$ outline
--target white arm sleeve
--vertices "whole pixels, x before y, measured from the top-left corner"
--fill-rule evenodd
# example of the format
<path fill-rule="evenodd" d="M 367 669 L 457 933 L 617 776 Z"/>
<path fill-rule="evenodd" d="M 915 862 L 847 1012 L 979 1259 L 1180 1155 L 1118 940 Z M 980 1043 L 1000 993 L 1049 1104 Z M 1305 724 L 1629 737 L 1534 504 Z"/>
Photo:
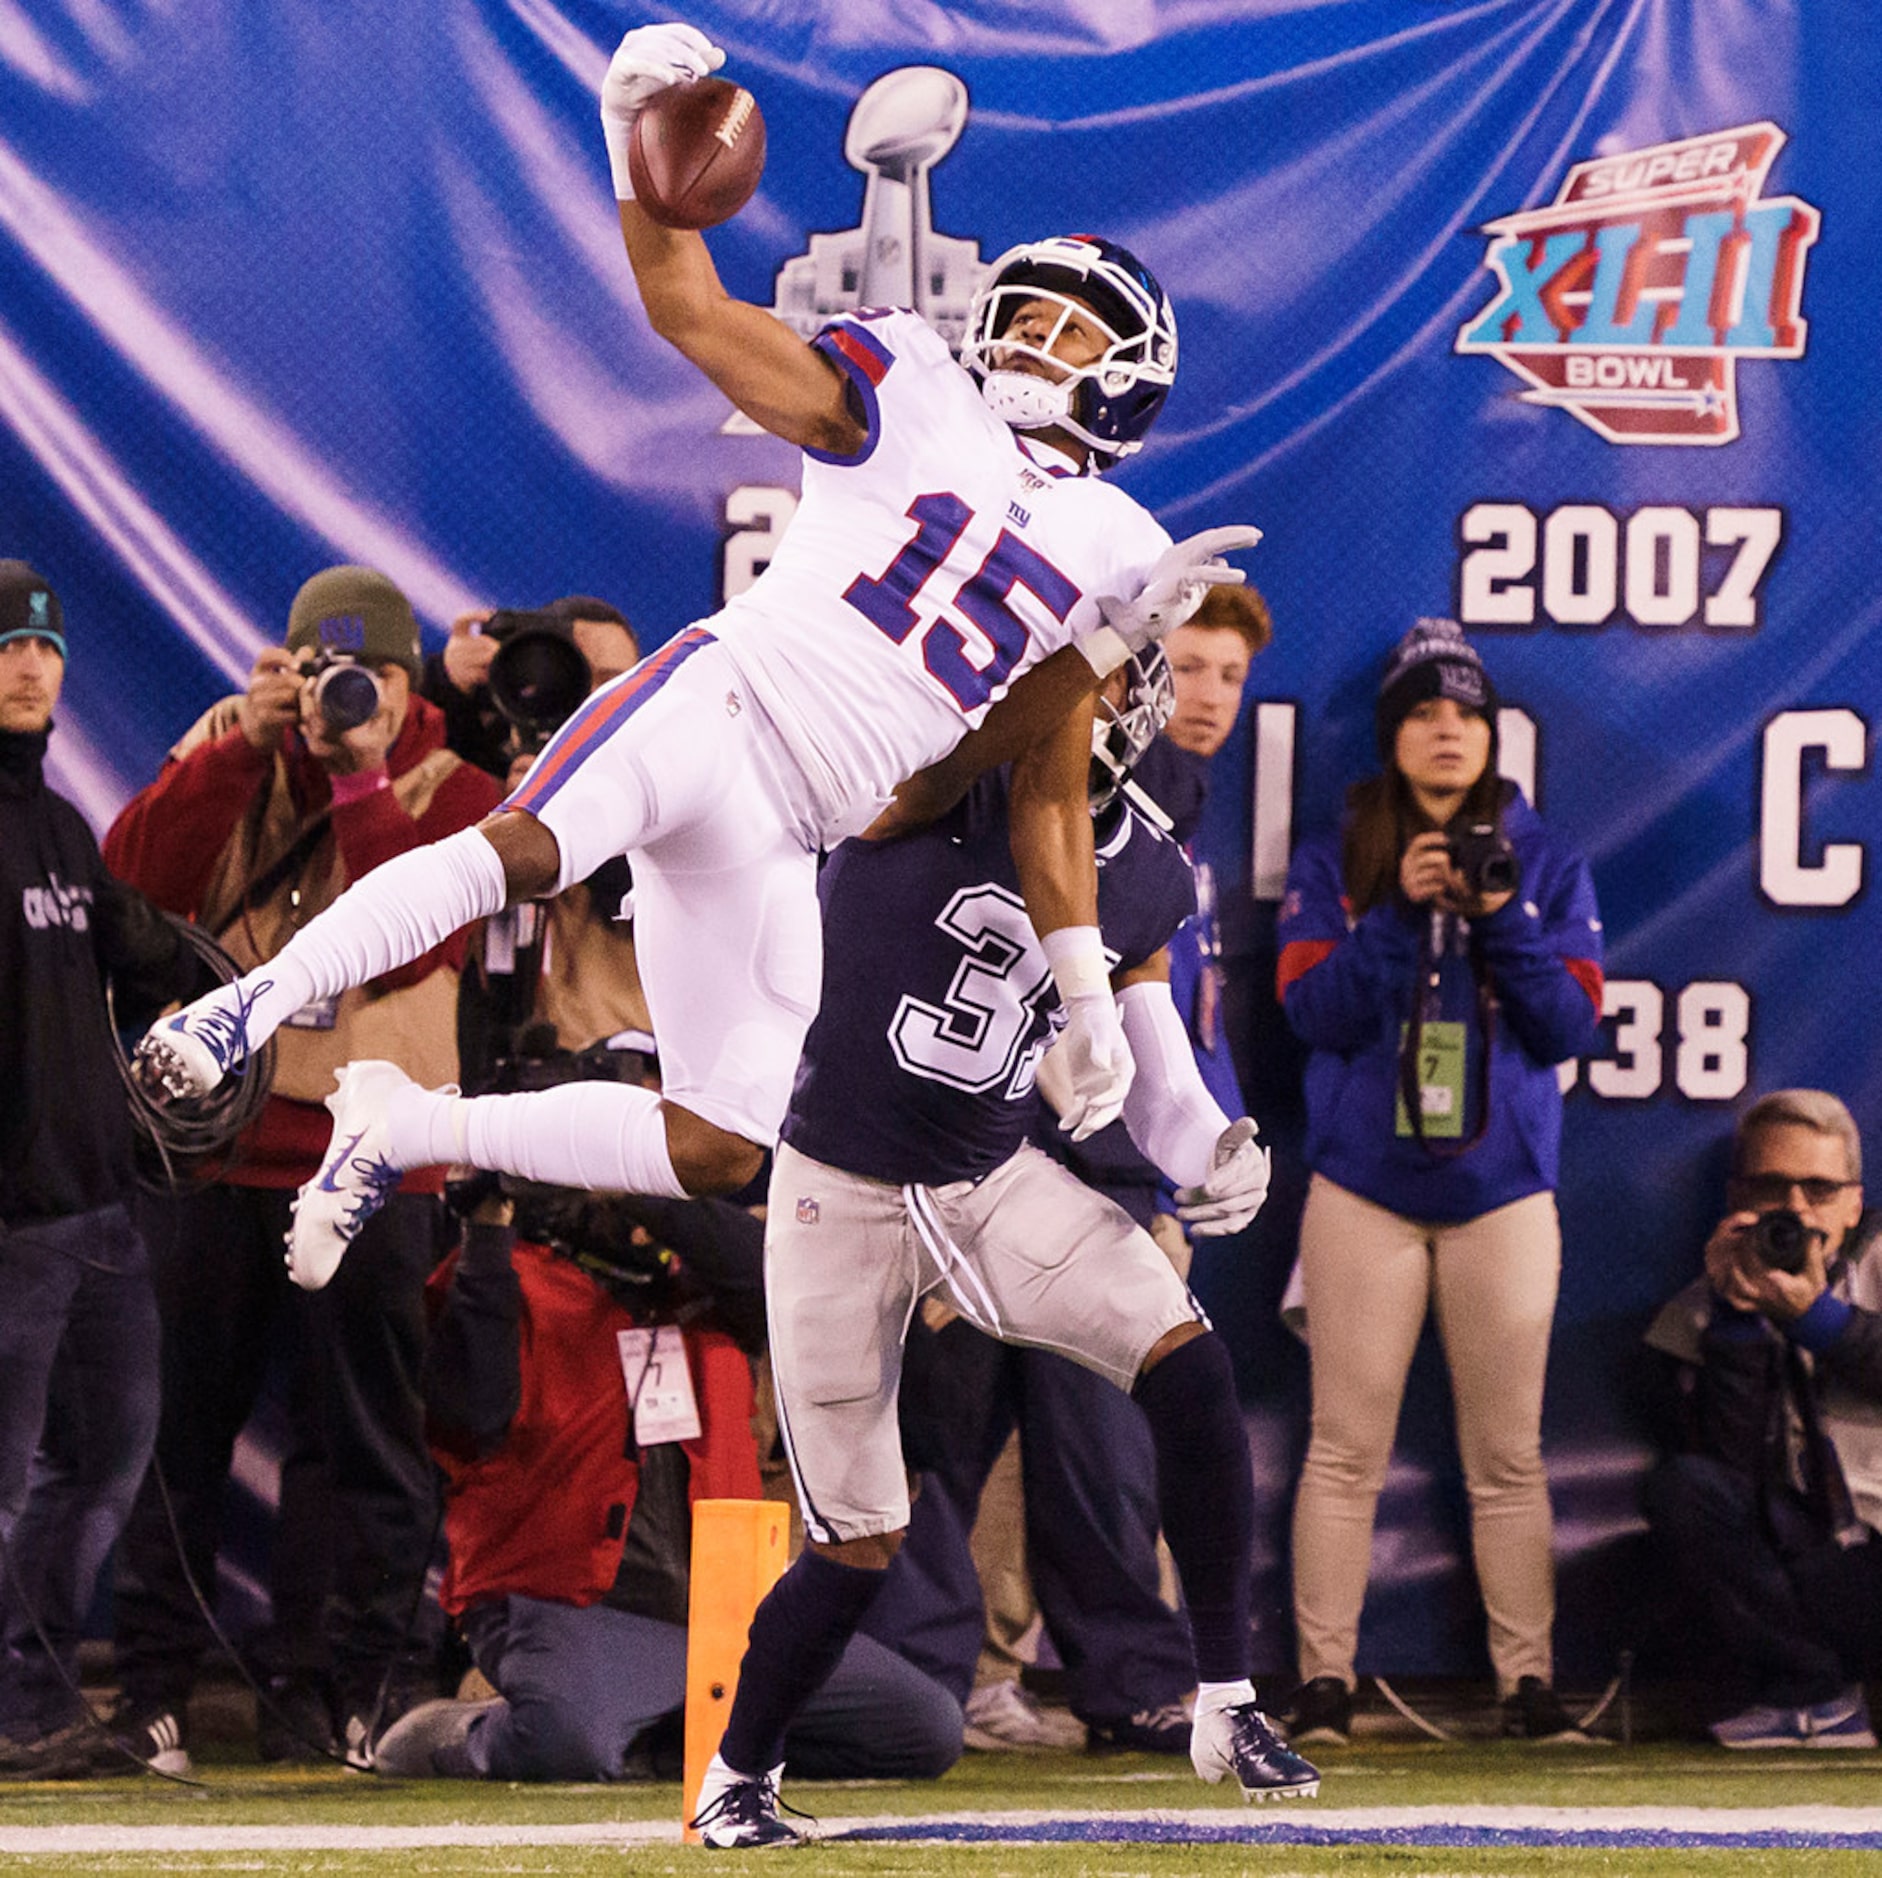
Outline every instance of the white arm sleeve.
<path fill-rule="evenodd" d="M 1144 980 L 1117 992 L 1118 1009 L 1138 1072 L 1124 1103 L 1123 1118 L 1130 1137 L 1141 1153 L 1181 1188 L 1201 1185 L 1210 1175 L 1216 1143 L 1230 1123 L 1202 1080 L 1187 1030 L 1176 1011 L 1168 983 Z"/>
<path fill-rule="evenodd" d="M 293 982 L 291 1010 L 312 998 L 333 996 L 416 959 L 473 920 L 502 910 L 508 892 L 503 862 L 488 839 L 474 827 L 392 857 L 356 881 L 296 935 L 268 967 L 278 979 Z"/>

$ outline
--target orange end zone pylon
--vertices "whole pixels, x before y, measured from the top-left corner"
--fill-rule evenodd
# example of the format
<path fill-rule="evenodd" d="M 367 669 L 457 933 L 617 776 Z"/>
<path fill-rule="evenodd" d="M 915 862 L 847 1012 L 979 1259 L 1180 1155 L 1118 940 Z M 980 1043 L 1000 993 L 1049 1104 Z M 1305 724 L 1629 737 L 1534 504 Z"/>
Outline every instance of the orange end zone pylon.
<path fill-rule="evenodd" d="M 738 1672 L 755 1608 L 784 1570 L 788 1558 L 789 1510 L 783 1503 L 759 1500 L 701 1499 L 692 1506 L 693 1531 L 688 1629 L 684 1776 L 682 1821 L 688 1843 L 699 1843 L 691 1824 L 706 1767 L 718 1746 L 736 1693 Z"/>

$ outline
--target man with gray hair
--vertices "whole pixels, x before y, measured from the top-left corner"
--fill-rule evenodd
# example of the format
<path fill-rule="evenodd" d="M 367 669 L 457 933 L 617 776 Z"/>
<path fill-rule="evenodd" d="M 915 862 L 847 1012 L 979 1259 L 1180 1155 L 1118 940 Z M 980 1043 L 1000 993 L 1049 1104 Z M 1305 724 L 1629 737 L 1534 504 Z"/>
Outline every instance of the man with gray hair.
<path fill-rule="evenodd" d="M 1648 1512 L 1684 1593 L 1709 1622 L 1723 1654 L 1749 1685 L 1751 1705 L 1711 1725 L 1710 1734 L 1725 1748 L 1876 1747 L 1861 1679 L 1882 1670 L 1882 1215 L 1863 1211 L 1860 1136 L 1845 1103 L 1823 1091 L 1795 1088 L 1766 1095 L 1746 1112 L 1736 1130 L 1728 1204 L 1705 1247 L 1705 1274 L 1660 1311 L 1646 1340 L 1677 1363 L 1683 1446 L 1648 1481 Z"/>

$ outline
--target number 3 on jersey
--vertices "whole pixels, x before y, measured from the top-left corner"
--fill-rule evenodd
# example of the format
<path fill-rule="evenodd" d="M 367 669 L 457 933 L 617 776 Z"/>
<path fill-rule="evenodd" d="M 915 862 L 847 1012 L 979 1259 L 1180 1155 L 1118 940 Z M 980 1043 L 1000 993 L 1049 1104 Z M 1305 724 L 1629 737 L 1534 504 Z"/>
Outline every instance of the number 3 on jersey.
<path fill-rule="evenodd" d="M 890 1025 L 889 1040 L 899 1065 L 910 1073 L 966 1091 L 986 1093 L 1004 1082 L 1006 1099 L 1019 1099 L 1032 1085 L 1032 1074 L 1047 1037 L 1040 1036 L 1031 1050 L 1021 1049 L 1035 1025 L 1038 1005 L 1056 996 L 1049 968 L 1019 898 L 996 883 L 959 890 L 934 922 L 966 951 L 940 1005 L 905 994 Z"/>
<path fill-rule="evenodd" d="M 1008 603 L 1015 588 L 1024 586 L 1057 620 L 1064 620 L 1080 590 L 1028 545 L 1004 529 L 979 567 L 958 589 L 953 604 L 987 638 L 994 656 L 983 669 L 966 658 L 966 635 L 943 613 L 930 625 L 921 642 L 925 667 L 967 713 L 981 707 L 1008 677 L 1028 645 L 1030 632 Z M 938 492 L 917 497 L 906 510 L 918 530 L 879 578 L 857 575 L 843 597 L 899 646 L 918 624 L 913 600 L 946 563 L 973 518 L 973 513 L 958 496 Z"/>

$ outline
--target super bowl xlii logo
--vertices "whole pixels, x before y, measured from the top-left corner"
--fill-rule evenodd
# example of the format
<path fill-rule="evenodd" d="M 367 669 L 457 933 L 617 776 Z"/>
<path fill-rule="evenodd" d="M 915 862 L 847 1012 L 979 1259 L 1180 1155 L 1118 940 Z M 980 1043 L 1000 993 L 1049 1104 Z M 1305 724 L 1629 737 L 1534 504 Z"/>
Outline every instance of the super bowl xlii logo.
<path fill-rule="evenodd" d="M 1578 163 L 1570 168 L 1552 204 L 1490 222 L 1485 264 L 1499 279 L 1497 296 L 1459 330 L 1456 352 L 1489 354 L 1530 384 L 1523 400 L 1563 408 L 1612 443 L 1721 444 L 1739 436 L 1735 368 L 1740 359 L 1798 359 L 1805 350 L 1806 324 L 1799 313 L 1807 252 L 1819 232 L 1820 211 L 1792 196 L 1764 197 L 1765 177 L 1786 136 L 1776 125 L 1763 122 Z"/>

